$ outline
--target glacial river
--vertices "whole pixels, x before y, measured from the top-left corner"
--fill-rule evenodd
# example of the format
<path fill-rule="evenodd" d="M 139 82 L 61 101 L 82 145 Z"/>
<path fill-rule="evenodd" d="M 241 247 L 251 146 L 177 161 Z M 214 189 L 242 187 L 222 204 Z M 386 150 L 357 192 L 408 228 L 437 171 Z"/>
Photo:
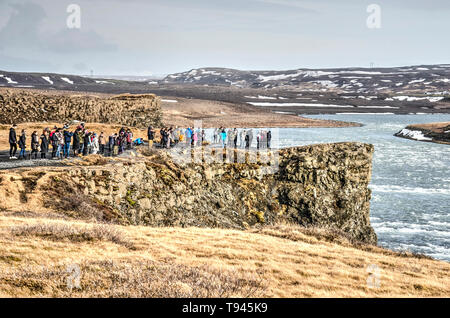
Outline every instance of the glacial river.
<path fill-rule="evenodd" d="M 338 115 L 309 115 L 305 117 L 356 122 L 363 124 L 363 127 L 337 128 L 285 128 L 278 130 L 280 148 L 321 143 L 352 141 L 368 143 L 375 145 L 372 179 L 370 186 L 372 190 L 371 211 L 371 223 L 377 233 L 379 245 L 396 251 L 408 251 L 425 254 L 438 259 L 450 261 L 450 145 L 414 141 L 392 136 L 409 124 L 450 121 L 450 114 L 420 115 L 395 115 L 391 114 L 365 115 L 360 114 Z M 207 129 L 207 139 L 212 138 L 212 131 Z M 253 148 L 257 144 L 254 137 Z"/>
<path fill-rule="evenodd" d="M 371 222 L 378 236 L 380 246 L 395 250 L 407 250 L 428 255 L 438 259 L 450 261 L 450 145 L 445 145 L 415 141 L 394 137 L 393 134 L 410 124 L 417 123 L 439 122 L 450 121 L 450 114 L 422 115 L 358 115 L 322 115 L 306 116 L 312 118 L 339 120 L 362 123 L 364 127 L 340 128 L 284 129 L 280 130 L 280 146 L 294 146 L 318 143 L 350 141 L 356 141 L 374 144 L 375 148 L 373 163 L 373 174 L 370 186 L 373 192 L 371 203 Z"/>

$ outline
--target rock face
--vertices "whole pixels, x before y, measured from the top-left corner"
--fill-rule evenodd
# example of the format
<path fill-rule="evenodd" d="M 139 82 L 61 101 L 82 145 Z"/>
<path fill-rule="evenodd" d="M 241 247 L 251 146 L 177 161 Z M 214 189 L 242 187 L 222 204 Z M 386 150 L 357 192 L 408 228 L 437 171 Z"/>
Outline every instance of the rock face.
<path fill-rule="evenodd" d="M 76 95 L 43 93 L 28 90 L 6 89 L 0 89 L 0 106 L 2 110 L 0 114 L 0 123 L 6 124 L 28 122 L 45 121 L 68 122 L 73 120 L 77 120 L 87 122 L 97 122 L 119 124 L 137 127 L 147 127 L 151 125 L 157 126 L 161 124 L 162 114 L 160 107 L 160 98 L 153 94 L 125 94 L 109 97 L 102 97 L 83 94 Z"/>
<path fill-rule="evenodd" d="M 280 171 L 274 178 L 280 182 L 277 189 L 279 202 L 287 206 L 286 216 L 304 225 L 312 225 L 320 227 L 334 226 L 358 240 L 375 243 L 377 239 L 369 219 L 371 191 L 368 187 L 371 177 L 372 158 L 374 149 L 372 145 L 353 143 L 339 143 L 287 149 L 283 151 L 280 157 Z"/>
<path fill-rule="evenodd" d="M 436 124 L 424 124 L 423 126 L 419 125 L 412 125 L 408 126 L 395 134 L 393 136 L 409 139 L 420 141 L 432 142 L 446 144 L 450 144 L 450 123 L 438 123 Z M 436 127 L 430 127 L 430 125 L 434 126 Z"/>
<path fill-rule="evenodd" d="M 180 226 L 219 227 L 243 229 L 255 225 L 272 224 L 279 221 L 295 222 L 303 225 L 332 228 L 344 232 L 351 238 L 369 243 L 376 243 L 377 239 L 369 219 L 371 191 L 367 188 L 371 177 L 371 163 L 374 146 L 358 143 L 340 143 L 316 145 L 281 150 L 278 157 L 279 167 L 275 173 L 267 173 L 267 166 L 256 163 L 207 163 L 180 165 L 170 160 L 167 154 L 162 152 L 148 157 L 116 162 L 102 166 L 77 167 L 53 169 L 52 173 L 23 172 L 18 176 L 0 174 L 0 196 L 11 198 L 4 204 L 0 204 L 0 208 L 11 210 L 21 202 L 22 206 L 30 201 L 35 209 L 39 199 L 44 207 L 65 212 L 73 208 L 64 204 L 82 198 L 83 204 L 101 211 L 103 219 L 122 223 L 155 226 Z M 25 191 L 27 184 L 35 185 L 32 190 Z M 8 186 L 15 179 L 20 185 Z M 14 195 L 12 188 L 22 189 Z"/>

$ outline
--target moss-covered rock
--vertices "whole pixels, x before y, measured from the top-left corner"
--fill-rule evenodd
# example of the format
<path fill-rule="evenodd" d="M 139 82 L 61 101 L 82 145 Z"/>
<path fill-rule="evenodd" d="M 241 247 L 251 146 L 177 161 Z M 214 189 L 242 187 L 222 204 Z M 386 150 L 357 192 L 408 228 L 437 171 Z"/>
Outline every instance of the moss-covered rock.
<path fill-rule="evenodd" d="M 279 221 L 295 222 L 303 225 L 337 229 L 346 232 L 350 237 L 369 243 L 376 243 L 377 239 L 369 219 L 371 192 L 368 187 L 371 177 L 371 162 L 374 149 L 372 145 L 357 143 L 340 143 L 308 146 L 281 150 L 278 154 L 278 170 L 271 173 L 268 164 L 244 163 L 192 163 L 182 164 L 172 161 L 168 153 L 164 151 L 152 153 L 151 157 L 134 158 L 127 161 L 112 162 L 103 166 L 93 166 L 72 169 L 70 174 L 60 169 L 53 179 L 56 185 L 62 183 L 72 189 L 82 189 L 85 196 L 105 204 L 102 209 L 118 212 L 127 223 L 154 226 L 175 226 L 220 227 L 241 229 L 256 225 L 261 226 L 273 224 Z"/>

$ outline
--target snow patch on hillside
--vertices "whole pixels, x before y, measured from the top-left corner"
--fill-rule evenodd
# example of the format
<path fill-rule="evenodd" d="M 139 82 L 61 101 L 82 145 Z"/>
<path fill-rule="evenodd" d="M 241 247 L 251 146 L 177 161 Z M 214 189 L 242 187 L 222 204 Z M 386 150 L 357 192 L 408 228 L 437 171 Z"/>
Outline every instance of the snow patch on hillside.
<path fill-rule="evenodd" d="M 444 99 L 444 97 L 422 97 L 404 96 L 396 96 L 392 98 L 399 101 L 418 101 L 427 100 L 431 102 L 436 102 L 440 101 Z"/>
<path fill-rule="evenodd" d="M 338 105 L 324 104 L 304 103 L 281 103 L 261 102 L 246 102 L 254 106 L 267 107 L 320 107 L 341 108 L 354 108 L 354 106 L 348 105 Z"/>
<path fill-rule="evenodd" d="M 113 84 L 114 86 L 115 83 L 107 81 L 101 80 L 96 80 L 95 82 L 99 84 Z"/>
<path fill-rule="evenodd" d="M 72 85 L 75 83 L 68 78 L 66 77 L 61 77 L 61 81 L 62 80 Z"/>
<path fill-rule="evenodd" d="M 49 76 L 42 76 L 42 80 L 43 79 L 49 83 L 49 84 L 53 85 L 54 83 L 50 78 Z"/>
<path fill-rule="evenodd" d="M 432 138 L 426 137 L 424 135 L 422 131 L 412 130 L 406 129 L 406 128 L 399 132 L 399 135 L 410 138 L 415 140 L 422 141 L 432 141 Z"/>
<path fill-rule="evenodd" d="M 18 82 L 14 81 L 9 77 L 3 76 L 5 75 L 0 74 L 0 77 L 4 78 L 7 82 L 9 84 L 18 84 Z"/>

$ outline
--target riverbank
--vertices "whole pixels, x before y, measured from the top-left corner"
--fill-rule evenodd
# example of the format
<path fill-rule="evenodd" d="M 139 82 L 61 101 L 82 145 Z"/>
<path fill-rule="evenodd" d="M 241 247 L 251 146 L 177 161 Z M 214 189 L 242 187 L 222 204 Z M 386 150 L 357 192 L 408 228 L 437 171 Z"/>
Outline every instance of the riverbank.
<path fill-rule="evenodd" d="M 450 122 L 440 122 L 436 123 L 418 124 L 409 125 L 405 128 L 395 134 L 395 136 L 413 140 L 421 141 L 438 143 L 443 144 L 450 144 Z"/>

